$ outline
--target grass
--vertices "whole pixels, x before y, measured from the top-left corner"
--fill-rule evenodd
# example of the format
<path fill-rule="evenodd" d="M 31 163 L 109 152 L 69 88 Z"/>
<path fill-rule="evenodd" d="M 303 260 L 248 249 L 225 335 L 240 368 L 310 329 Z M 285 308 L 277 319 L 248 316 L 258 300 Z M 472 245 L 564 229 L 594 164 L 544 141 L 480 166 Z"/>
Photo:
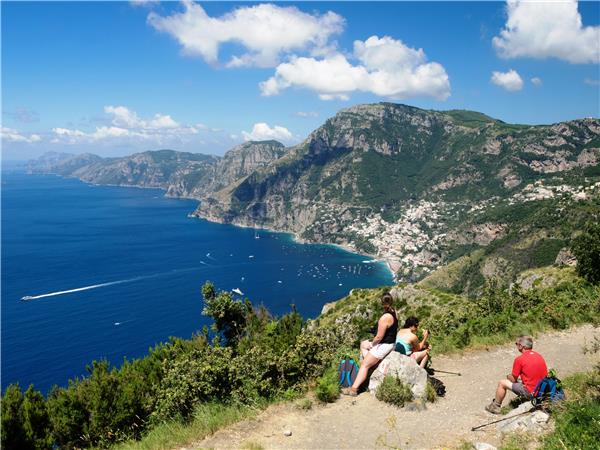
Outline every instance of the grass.
<path fill-rule="evenodd" d="M 217 403 L 206 403 L 199 406 L 195 411 L 192 419 L 188 423 L 174 422 L 165 422 L 155 427 L 139 441 L 129 441 L 116 446 L 116 450 L 147 450 L 170 449 L 199 440 L 213 433 L 219 429 L 246 418 L 256 415 L 260 409 L 241 405 L 228 405 Z"/>

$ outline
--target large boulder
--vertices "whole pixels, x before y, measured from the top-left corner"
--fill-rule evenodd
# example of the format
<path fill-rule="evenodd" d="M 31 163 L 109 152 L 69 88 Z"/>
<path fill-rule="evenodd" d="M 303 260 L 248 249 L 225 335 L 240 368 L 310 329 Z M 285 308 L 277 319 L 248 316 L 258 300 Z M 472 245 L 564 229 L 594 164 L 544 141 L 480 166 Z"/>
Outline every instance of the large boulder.
<path fill-rule="evenodd" d="M 416 363 L 415 360 L 393 350 L 387 357 L 383 359 L 376 369 L 372 373 L 369 383 L 369 391 L 374 395 L 378 387 L 381 383 L 386 375 L 396 376 L 402 381 L 409 386 L 415 399 L 422 399 L 426 396 L 427 376 L 427 372 Z"/>

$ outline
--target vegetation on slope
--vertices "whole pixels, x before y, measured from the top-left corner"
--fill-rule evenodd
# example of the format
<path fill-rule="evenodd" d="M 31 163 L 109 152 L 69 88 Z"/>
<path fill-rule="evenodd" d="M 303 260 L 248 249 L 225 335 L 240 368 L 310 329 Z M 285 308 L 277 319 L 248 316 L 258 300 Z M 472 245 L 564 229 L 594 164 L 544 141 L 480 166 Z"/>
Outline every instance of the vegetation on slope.
<path fill-rule="evenodd" d="M 208 283 L 203 289 L 206 312 L 216 321 L 212 338 L 207 328 L 190 340 L 175 338 L 152 349 L 145 358 L 125 362 L 120 368 L 110 367 L 106 361 L 94 362 L 88 367 L 89 377 L 71 380 L 67 388 L 54 388 L 46 399 L 32 388 L 23 395 L 18 385 L 12 385 L 5 391 L 2 403 L 2 448 L 50 448 L 55 445 L 61 448 L 107 447 L 123 441 L 150 436 L 158 442 L 182 424 L 191 424 L 205 434 L 271 401 L 293 397 L 310 386 L 335 362 L 340 350 L 356 347 L 358 342 L 370 335 L 369 330 L 382 313 L 379 298 L 387 288 L 366 290 L 357 289 L 316 320 L 305 323 L 295 310 L 280 318 L 274 318 L 263 308 L 255 308 L 248 302 L 234 301 L 228 292 L 218 292 Z M 577 323 L 600 323 L 600 288 L 578 277 L 573 269 L 546 268 L 532 272 L 545 282 L 534 282 L 528 289 L 515 287 L 509 291 L 490 283 L 479 298 L 473 299 L 420 286 L 402 285 L 392 289 L 400 316 L 417 315 L 432 332 L 432 342 L 437 352 L 452 351 L 470 346 L 503 342 L 521 333 L 564 328 Z M 244 407 L 242 415 L 232 415 L 231 411 L 240 404 Z M 207 422 L 207 411 L 216 413 L 213 421 Z"/>

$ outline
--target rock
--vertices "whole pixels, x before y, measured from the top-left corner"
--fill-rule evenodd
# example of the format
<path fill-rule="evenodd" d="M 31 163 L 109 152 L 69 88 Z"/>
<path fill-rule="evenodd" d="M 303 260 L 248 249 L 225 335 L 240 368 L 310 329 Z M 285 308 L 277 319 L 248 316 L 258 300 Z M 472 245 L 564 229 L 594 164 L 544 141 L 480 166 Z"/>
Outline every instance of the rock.
<path fill-rule="evenodd" d="M 573 254 L 570 249 L 565 247 L 560 250 L 555 260 L 554 264 L 558 266 L 575 266 L 577 262 L 576 258 Z"/>
<path fill-rule="evenodd" d="M 550 416 L 543 411 L 537 410 L 530 413 L 525 413 L 532 408 L 531 403 L 527 402 L 507 414 L 508 419 L 498 424 L 497 428 L 500 433 L 510 433 L 516 431 L 525 431 L 531 433 L 539 433 L 545 430 Z"/>
<path fill-rule="evenodd" d="M 288 429 L 286 429 L 286 431 L 285 429 L 283 433 L 285 437 L 286 435 L 287 437 L 292 436 L 292 431 Z"/>
<path fill-rule="evenodd" d="M 427 381 L 427 373 L 411 358 L 394 351 L 392 351 L 379 365 L 376 370 L 372 373 L 369 383 L 369 390 L 374 396 L 378 386 L 386 375 L 391 375 L 396 376 L 410 387 L 415 399 L 421 399 L 425 397 Z"/>
<path fill-rule="evenodd" d="M 322 309 L 320 314 L 323 315 L 327 313 L 329 311 L 336 305 L 337 301 L 332 302 L 328 303 L 327 303 L 323 305 Z"/>
<path fill-rule="evenodd" d="M 483 442 L 478 442 L 472 445 L 475 450 L 496 450 L 498 449 L 494 446 L 490 444 Z"/>

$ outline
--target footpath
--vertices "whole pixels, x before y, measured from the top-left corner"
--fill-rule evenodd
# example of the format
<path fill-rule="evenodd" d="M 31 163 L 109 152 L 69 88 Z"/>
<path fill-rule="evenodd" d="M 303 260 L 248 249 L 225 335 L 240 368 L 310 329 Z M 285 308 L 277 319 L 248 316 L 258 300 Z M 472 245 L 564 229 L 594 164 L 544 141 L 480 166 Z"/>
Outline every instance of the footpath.
<path fill-rule="evenodd" d="M 495 445 L 500 444 L 500 437 L 493 426 L 472 433 L 471 427 L 500 418 L 483 410 L 493 397 L 497 381 L 510 373 L 513 359 L 518 353 L 513 343 L 502 346 L 468 351 L 461 354 L 434 357 L 434 368 L 462 373 L 462 377 L 438 373 L 434 376 L 446 385 L 446 395 L 433 403 L 428 403 L 425 410 L 415 411 L 405 407 L 400 409 L 376 400 L 370 393 L 364 393 L 355 398 L 343 396 L 334 403 L 320 406 L 315 402 L 311 410 L 301 410 L 291 403 L 272 406 L 255 418 L 243 421 L 221 430 L 203 440 L 186 447 L 187 449 L 208 448 L 222 449 L 245 448 L 286 449 L 363 449 L 387 448 L 420 449 L 453 448 L 464 442 L 485 442 Z M 534 339 L 534 349 L 542 354 L 551 368 L 556 368 L 561 378 L 577 372 L 590 371 L 600 360 L 600 354 L 583 354 L 583 347 L 592 341 L 594 335 L 600 335 L 600 330 L 588 325 L 563 331 L 541 334 Z M 514 397 L 510 392 L 504 404 Z M 283 434 L 288 430 L 292 432 L 291 437 Z"/>

